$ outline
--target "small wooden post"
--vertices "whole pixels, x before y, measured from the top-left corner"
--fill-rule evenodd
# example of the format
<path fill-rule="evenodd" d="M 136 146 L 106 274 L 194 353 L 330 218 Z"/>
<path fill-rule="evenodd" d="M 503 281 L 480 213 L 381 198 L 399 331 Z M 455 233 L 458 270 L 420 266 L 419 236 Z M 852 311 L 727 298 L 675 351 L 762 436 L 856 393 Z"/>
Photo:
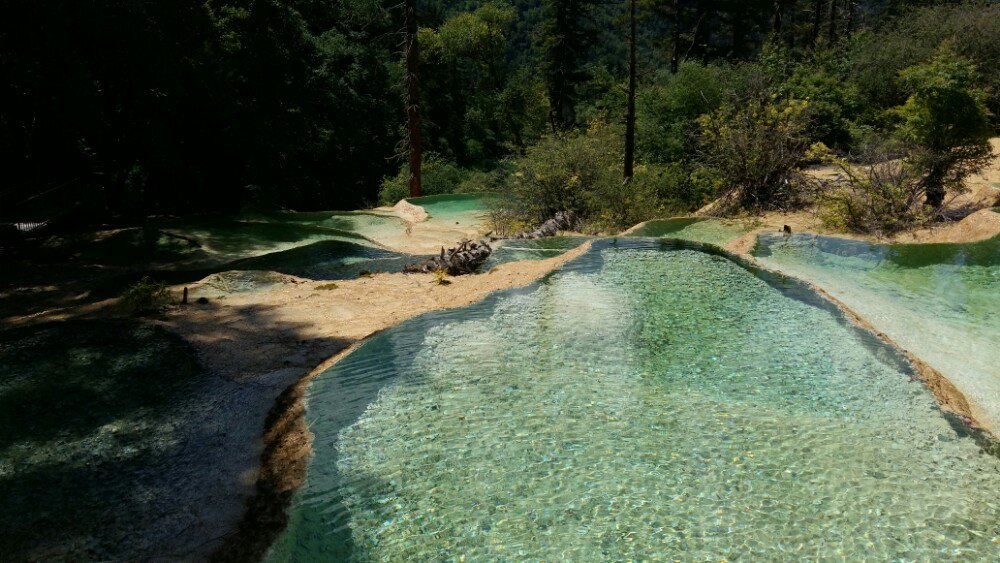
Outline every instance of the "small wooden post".
<path fill-rule="evenodd" d="M 188 288 L 184 287 L 183 291 L 182 304 L 186 305 L 187 303 L 188 305 Z"/>

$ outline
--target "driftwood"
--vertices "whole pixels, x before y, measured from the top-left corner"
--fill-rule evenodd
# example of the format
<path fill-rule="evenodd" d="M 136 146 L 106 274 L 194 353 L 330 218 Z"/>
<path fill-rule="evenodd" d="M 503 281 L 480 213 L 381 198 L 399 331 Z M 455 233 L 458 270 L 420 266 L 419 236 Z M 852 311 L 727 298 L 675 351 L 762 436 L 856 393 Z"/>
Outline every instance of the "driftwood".
<path fill-rule="evenodd" d="M 525 239 L 535 239 L 554 236 L 561 230 L 576 230 L 580 221 L 574 212 L 570 211 L 559 211 L 554 216 L 532 231 L 518 233 L 510 237 L 512 239 L 524 240 Z"/>
<path fill-rule="evenodd" d="M 460 275 L 474 273 L 489 257 L 492 253 L 492 248 L 484 240 L 478 243 L 467 240 L 460 243 L 458 247 L 446 249 L 442 247 L 440 256 L 425 261 L 420 263 L 407 265 L 403 271 L 407 273 L 430 273 L 444 270 L 449 275 Z"/>

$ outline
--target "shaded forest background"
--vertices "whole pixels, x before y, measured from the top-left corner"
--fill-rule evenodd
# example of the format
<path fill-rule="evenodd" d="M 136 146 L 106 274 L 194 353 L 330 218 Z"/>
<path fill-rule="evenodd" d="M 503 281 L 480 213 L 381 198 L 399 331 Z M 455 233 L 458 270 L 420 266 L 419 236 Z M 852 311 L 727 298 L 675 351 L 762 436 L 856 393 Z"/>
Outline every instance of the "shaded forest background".
<path fill-rule="evenodd" d="M 402 197 L 404 130 L 401 5 L 379 0 L 6 0 L 0 34 L 0 216 L 61 212 L 90 220 L 225 211 L 253 204 L 307 209 L 356 208 Z M 895 0 L 643 0 L 639 2 L 638 162 L 647 175 L 636 183 L 636 198 L 651 194 L 675 207 L 695 208 L 713 195 L 713 182 L 699 165 L 698 118 L 761 92 L 771 97 L 808 100 L 806 137 L 842 154 L 858 153 L 892 126 L 889 109 L 905 104 L 910 93 L 900 71 L 933 58 L 943 45 L 979 69 L 985 108 L 1000 116 L 1000 18 L 994 2 L 926 2 Z M 429 0 L 419 3 L 423 132 L 426 156 L 425 193 L 492 189 L 533 190 L 536 186 L 519 186 L 520 162 L 600 162 L 612 173 L 619 159 L 626 94 L 626 3 L 589 0 Z"/>

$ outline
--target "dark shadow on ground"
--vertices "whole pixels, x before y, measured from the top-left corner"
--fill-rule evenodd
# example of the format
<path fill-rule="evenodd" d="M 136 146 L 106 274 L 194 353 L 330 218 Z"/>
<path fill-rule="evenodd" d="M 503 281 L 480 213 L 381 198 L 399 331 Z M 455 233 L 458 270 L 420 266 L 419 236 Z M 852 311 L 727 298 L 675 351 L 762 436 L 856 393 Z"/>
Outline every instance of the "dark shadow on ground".
<path fill-rule="evenodd" d="M 210 374 L 201 366 L 195 351 L 178 337 L 148 321 L 134 319 L 71 321 L 0 331 L 0 530 L 0 560 L 132 560 L 163 556 L 181 560 L 207 556 L 235 529 L 254 487 L 252 476 L 261 452 L 260 438 L 267 414 L 281 392 L 324 359 L 350 344 L 336 339 L 302 340 L 302 326 L 277 321 L 270 309 L 255 307 L 230 311 L 234 323 L 218 334 L 234 352 L 253 335 L 259 344 L 259 330 L 269 330 L 273 341 L 244 363 L 255 363 L 261 354 L 279 354 L 247 371 L 238 362 L 232 373 Z"/>

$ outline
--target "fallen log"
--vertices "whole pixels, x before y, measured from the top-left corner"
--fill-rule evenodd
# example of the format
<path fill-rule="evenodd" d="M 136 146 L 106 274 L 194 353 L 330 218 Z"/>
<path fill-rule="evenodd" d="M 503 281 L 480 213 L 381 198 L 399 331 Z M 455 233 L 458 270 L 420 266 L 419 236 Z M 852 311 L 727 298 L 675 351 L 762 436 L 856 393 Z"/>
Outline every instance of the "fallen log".
<path fill-rule="evenodd" d="M 560 231 L 577 230 L 579 224 L 579 220 L 575 213 L 571 211 L 560 211 L 541 225 L 532 231 L 518 233 L 510 237 L 512 239 L 522 240 L 535 239 L 554 236 Z"/>
<path fill-rule="evenodd" d="M 443 246 L 440 255 L 423 262 L 408 265 L 404 267 L 404 273 L 431 273 L 444 270 L 448 275 L 461 275 L 474 273 L 489 257 L 492 253 L 492 249 L 486 241 L 474 242 L 467 240 L 462 242 L 456 247 L 445 250 Z"/>

